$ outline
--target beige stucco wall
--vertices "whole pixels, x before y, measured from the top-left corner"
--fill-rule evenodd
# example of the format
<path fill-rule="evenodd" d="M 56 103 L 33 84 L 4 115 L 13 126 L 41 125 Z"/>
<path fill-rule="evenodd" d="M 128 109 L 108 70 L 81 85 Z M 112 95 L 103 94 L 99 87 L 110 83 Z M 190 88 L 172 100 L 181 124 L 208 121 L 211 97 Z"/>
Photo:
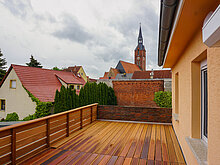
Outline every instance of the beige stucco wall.
<path fill-rule="evenodd" d="M 87 78 L 86 74 L 82 67 L 81 66 L 78 72 L 81 76 L 86 82 L 88 81 Z"/>
<path fill-rule="evenodd" d="M 200 117 L 200 97 L 200 61 L 207 57 L 208 83 L 208 164 L 215 164 L 220 161 L 220 113 L 219 109 L 220 105 L 220 48 L 208 48 L 202 41 L 202 34 L 200 29 L 185 49 L 180 58 L 172 69 L 172 80 L 173 102 L 173 113 L 175 113 L 175 109 L 177 108 L 175 104 L 175 90 L 177 90 L 175 87 L 175 74 L 178 73 L 179 96 L 179 104 L 178 108 L 179 114 L 179 121 L 175 121 L 173 118 L 173 125 L 187 162 L 187 164 L 192 165 L 198 164 L 197 161 L 187 143 L 185 139 L 186 137 L 197 138 L 201 138 L 200 132 L 201 128 Z"/>
<path fill-rule="evenodd" d="M 9 113 L 16 112 L 18 115 L 20 120 L 21 119 L 22 119 L 30 114 L 34 114 L 36 105 L 35 101 L 34 103 L 28 95 L 24 88 L 23 88 L 21 83 L 17 76 L 13 68 L 10 73 L 4 82 L 1 88 L 0 89 L 0 99 L 5 99 L 6 101 L 6 107 L 5 111 L 0 111 L 0 119 L 2 118 L 6 118 L 6 115 Z M 16 89 L 11 89 L 10 86 L 10 80 L 16 80 Z"/>

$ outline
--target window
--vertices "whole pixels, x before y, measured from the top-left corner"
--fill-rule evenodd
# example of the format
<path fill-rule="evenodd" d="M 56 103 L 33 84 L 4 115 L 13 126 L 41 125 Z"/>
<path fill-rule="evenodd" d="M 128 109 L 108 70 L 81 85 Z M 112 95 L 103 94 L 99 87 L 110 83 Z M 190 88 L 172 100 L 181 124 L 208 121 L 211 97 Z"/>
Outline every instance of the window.
<path fill-rule="evenodd" d="M 15 89 L 16 89 L 16 80 L 10 80 L 10 88 Z"/>
<path fill-rule="evenodd" d="M 70 85 L 71 90 L 73 90 L 74 89 L 74 85 Z"/>
<path fill-rule="evenodd" d="M 83 73 L 80 74 L 83 76 Z"/>
<path fill-rule="evenodd" d="M 1 109 L 0 110 L 5 110 L 5 100 L 1 99 L 3 100 L 0 100 L 0 107 Z"/>
<path fill-rule="evenodd" d="M 81 89 L 80 88 L 80 85 L 77 85 L 77 90 Z"/>
<path fill-rule="evenodd" d="M 208 137 L 208 87 L 207 82 L 208 84 L 207 77 L 207 62 L 206 60 L 201 62 L 201 132 L 202 136 L 201 134 L 202 139 L 206 141 L 207 143 Z"/>

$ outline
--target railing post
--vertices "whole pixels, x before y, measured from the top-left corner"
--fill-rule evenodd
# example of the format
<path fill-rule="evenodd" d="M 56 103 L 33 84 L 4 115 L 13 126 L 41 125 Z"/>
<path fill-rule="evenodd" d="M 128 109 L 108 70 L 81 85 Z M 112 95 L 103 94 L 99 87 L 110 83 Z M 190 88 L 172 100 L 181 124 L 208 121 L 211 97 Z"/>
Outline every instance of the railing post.
<path fill-rule="evenodd" d="M 12 134 L 11 139 L 11 160 L 12 162 L 11 161 L 12 165 L 14 165 L 16 164 L 16 132 L 15 128 L 12 128 L 11 131 L 11 136 Z"/>
<path fill-rule="evenodd" d="M 80 109 L 80 129 L 82 129 L 83 125 L 83 120 L 82 117 L 83 119 L 82 113 L 82 109 Z"/>
<path fill-rule="evenodd" d="M 47 143 L 47 147 L 50 147 L 50 119 L 46 119 L 46 131 L 47 141 L 46 139 Z"/>
<path fill-rule="evenodd" d="M 66 137 L 70 136 L 69 135 L 69 113 L 65 114 L 67 115 L 66 118 Z"/>
<path fill-rule="evenodd" d="M 91 106 L 91 124 L 93 121 L 93 106 Z"/>

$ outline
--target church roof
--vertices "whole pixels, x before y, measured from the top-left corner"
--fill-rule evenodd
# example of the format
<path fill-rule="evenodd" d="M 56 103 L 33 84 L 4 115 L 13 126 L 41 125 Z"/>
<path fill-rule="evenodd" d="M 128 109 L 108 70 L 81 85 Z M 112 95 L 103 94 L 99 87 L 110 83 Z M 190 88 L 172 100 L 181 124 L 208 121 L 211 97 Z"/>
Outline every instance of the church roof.
<path fill-rule="evenodd" d="M 123 61 L 119 61 L 120 64 L 121 62 L 121 66 L 122 65 L 125 72 L 126 73 L 134 73 L 136 71 L 141 71 L 141 69 L 135 64 Z"/>

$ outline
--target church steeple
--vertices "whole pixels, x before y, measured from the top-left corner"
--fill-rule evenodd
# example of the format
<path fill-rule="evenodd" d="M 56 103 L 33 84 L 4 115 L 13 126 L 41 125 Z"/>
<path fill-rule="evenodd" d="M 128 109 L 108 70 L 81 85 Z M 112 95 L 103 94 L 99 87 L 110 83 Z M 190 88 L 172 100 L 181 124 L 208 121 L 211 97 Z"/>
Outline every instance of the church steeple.
<path fill-rule="evenodd" d="M 140 22 L 140 26 L 138 40 L 138 44 L 143 44 L 143 41 L 141 28 L 141 24 Z"/>
<path fill-rule="evenodd" d="M 143 44 L 143 40 L 141 26 L 141 22 L 140 25 L 138 39 L 138 44 L 135 50 L 135 64 L 139 66 L 139 68 L 143 71 L 145 71 L 146 65 L 146 52 L 145 48 Z"/>

